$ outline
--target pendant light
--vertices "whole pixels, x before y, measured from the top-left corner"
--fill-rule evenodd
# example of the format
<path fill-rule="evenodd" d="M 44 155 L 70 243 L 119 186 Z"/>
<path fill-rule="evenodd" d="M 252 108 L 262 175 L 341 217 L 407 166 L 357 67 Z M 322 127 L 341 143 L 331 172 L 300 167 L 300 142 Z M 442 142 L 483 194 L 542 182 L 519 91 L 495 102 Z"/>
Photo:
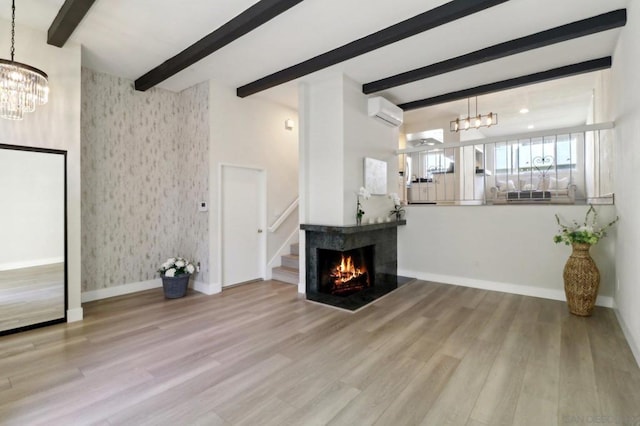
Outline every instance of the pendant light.
<path fill-rule="evenodd" d="M 482 127 L 490 127 L 497 124 L 498 118 L 497 113 L 490 113 L 486 115 L 478 114 L 478 102 L 476 96 L 475 100 L 476 116 L 470 116 L 470 98 L 467 99 L 468 107 L 467 118 L 457 118 L 450 122 L 450 132 L 458 132 L 464 130 L 468 130 L 472 128 L 478 129 Z"/>
<path fill-rule="evenodd" d="M 10 54 L 11 60 L 0 59 L 0 117 L 12 120 L 21 120 L 24 113 L 33 112 L 36 106 L 40 106 L 47 103 L 49 90 L 48 83 L 48 77 L 46 73 L 34 67 L 14 61 L 15 49 L 15 0 L 12 1 L 11 46 Z"/>

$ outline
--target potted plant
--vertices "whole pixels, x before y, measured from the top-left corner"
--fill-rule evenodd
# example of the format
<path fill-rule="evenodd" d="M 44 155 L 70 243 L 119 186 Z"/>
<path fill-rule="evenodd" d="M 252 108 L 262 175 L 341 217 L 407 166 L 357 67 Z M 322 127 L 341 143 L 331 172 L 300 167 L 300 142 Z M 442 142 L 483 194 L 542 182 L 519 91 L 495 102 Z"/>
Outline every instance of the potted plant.
<path fill-rule="evenodd" d="M 585 216 L 585 221 L 581 224 L 574 220 L 572 225 L 563 225 L 556 213 L 555 217 L 560 228 L 558 233 L 554 238 L 554 242 L 573 246 L 573 251 L 566 264 L 563 271 L 564 286 L 569 310 L 572 314 L 580 316 L 590 316 L 594 308 L 598 292 L 600 280 L 599 271 L 589 252 L 591 246 L 597 244 L 599 240 L 606 236 L 606 230 L 618 221 L 618 217 L 603 227 L 597 227 L 597 213 L 591 204 Z"/>
<path fill-rule="evenodd" d="M 402 215 L 403 215 L 405 211 L 403 207 L 402 208 L 402 203 L 398 194 L 396 193 L 392 193 L 388 195 L 390 196 L 389 197 L 392 201 L 394 205 L 394 207 L 392 211 L 391 209 L 389 216 L 394 215 L 395 215 L 396 219 L 396 221 L 398 221 L 402 220 Z"/>
<path fill-rule="evenodd" d="M 190 276 L 195 272 L 195 267 L 192 262 L 181 257 L 172 257 L 165 261 L 158 270 L 161 275 L 165 298 L 171 299 L 183 297 L 185 296 L 188 288 Z"/>
<path fill-rule="evenodd" d="M 359 227 L 362 223 L 362 219 L 365 213 L 365 212 L 362 208 L 360 200 L 360 197 L 363 197 L 364 199 L 368 199 L 371 197 L 371 193 L 365 188 L 364 187 L 360 187 L 359 191 L 356 193 L 357 197 L 357 203 L 356 222 Z"/>

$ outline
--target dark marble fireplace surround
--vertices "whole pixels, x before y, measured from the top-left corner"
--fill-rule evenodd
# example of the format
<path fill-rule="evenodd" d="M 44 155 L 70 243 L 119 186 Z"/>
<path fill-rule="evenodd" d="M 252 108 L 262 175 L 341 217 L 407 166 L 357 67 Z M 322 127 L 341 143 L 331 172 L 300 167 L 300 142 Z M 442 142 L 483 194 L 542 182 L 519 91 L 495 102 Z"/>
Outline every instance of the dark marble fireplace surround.
<path fill-rule="evenodd" d="M 353 311 L 371 302 L 397 288 L 412 279 L 397 276 L 397 226 L 406 224 L 405 220 L 358 226 L 334 226 L 302 224 L 301 229 L 305 231 L 306 243 L 306 298 L 310 300 L 327 304 Z M 336 296 L 321 292 L 319 288 L 320 282 L 318 250 L 322 249 L 343 252 L 360 248 L 374 245 L 374 268 L 375 274 L 372 287 L 346 297 Z"/>

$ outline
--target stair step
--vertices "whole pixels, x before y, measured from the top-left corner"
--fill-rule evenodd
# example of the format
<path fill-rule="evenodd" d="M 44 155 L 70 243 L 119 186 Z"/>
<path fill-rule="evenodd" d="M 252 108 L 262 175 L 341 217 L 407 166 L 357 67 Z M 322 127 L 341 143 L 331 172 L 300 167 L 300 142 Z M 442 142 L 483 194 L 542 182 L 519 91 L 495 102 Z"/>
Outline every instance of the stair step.
<path fill-rule="evenodd" d="M 285 255 L 281 256 L 281 265 L 285 267 L 297 270 L 299 270 L 299 256 L 294 254 L 287 254 L 289 255 Z"/>
<path fill-rule="evenodd" d="M 291 254 L 294 255 L 298 256 L 299 254 L 299 243 L 293 243 L 295 244 L 291 244 L 290 248 L 291 250 Z"/>
<path fill-rule="evenodd" d="M 299 271 L 295 269 L 284 267 L 286 266 L 279 266 L 281 267 L 276 267 L 272 269 L 272 279 L 292 284 L 299 284 Z"/>

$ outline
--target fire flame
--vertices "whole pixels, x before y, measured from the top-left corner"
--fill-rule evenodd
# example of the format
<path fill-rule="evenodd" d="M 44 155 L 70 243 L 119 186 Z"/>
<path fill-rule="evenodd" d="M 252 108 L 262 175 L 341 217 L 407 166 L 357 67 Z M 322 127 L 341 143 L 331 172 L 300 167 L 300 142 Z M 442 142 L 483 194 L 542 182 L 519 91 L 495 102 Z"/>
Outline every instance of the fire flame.
<path fill-rule="evenodd" d="M 335 284 L 346 283 L 355 278 L 362 276 L 367 271 L 360 268 L 355 267 L 353 260 L 351 256 L 345 256 L 344 253 L 341 257 L 341 262 L 331 271 L 330 275 L 333 279 Z"/>

